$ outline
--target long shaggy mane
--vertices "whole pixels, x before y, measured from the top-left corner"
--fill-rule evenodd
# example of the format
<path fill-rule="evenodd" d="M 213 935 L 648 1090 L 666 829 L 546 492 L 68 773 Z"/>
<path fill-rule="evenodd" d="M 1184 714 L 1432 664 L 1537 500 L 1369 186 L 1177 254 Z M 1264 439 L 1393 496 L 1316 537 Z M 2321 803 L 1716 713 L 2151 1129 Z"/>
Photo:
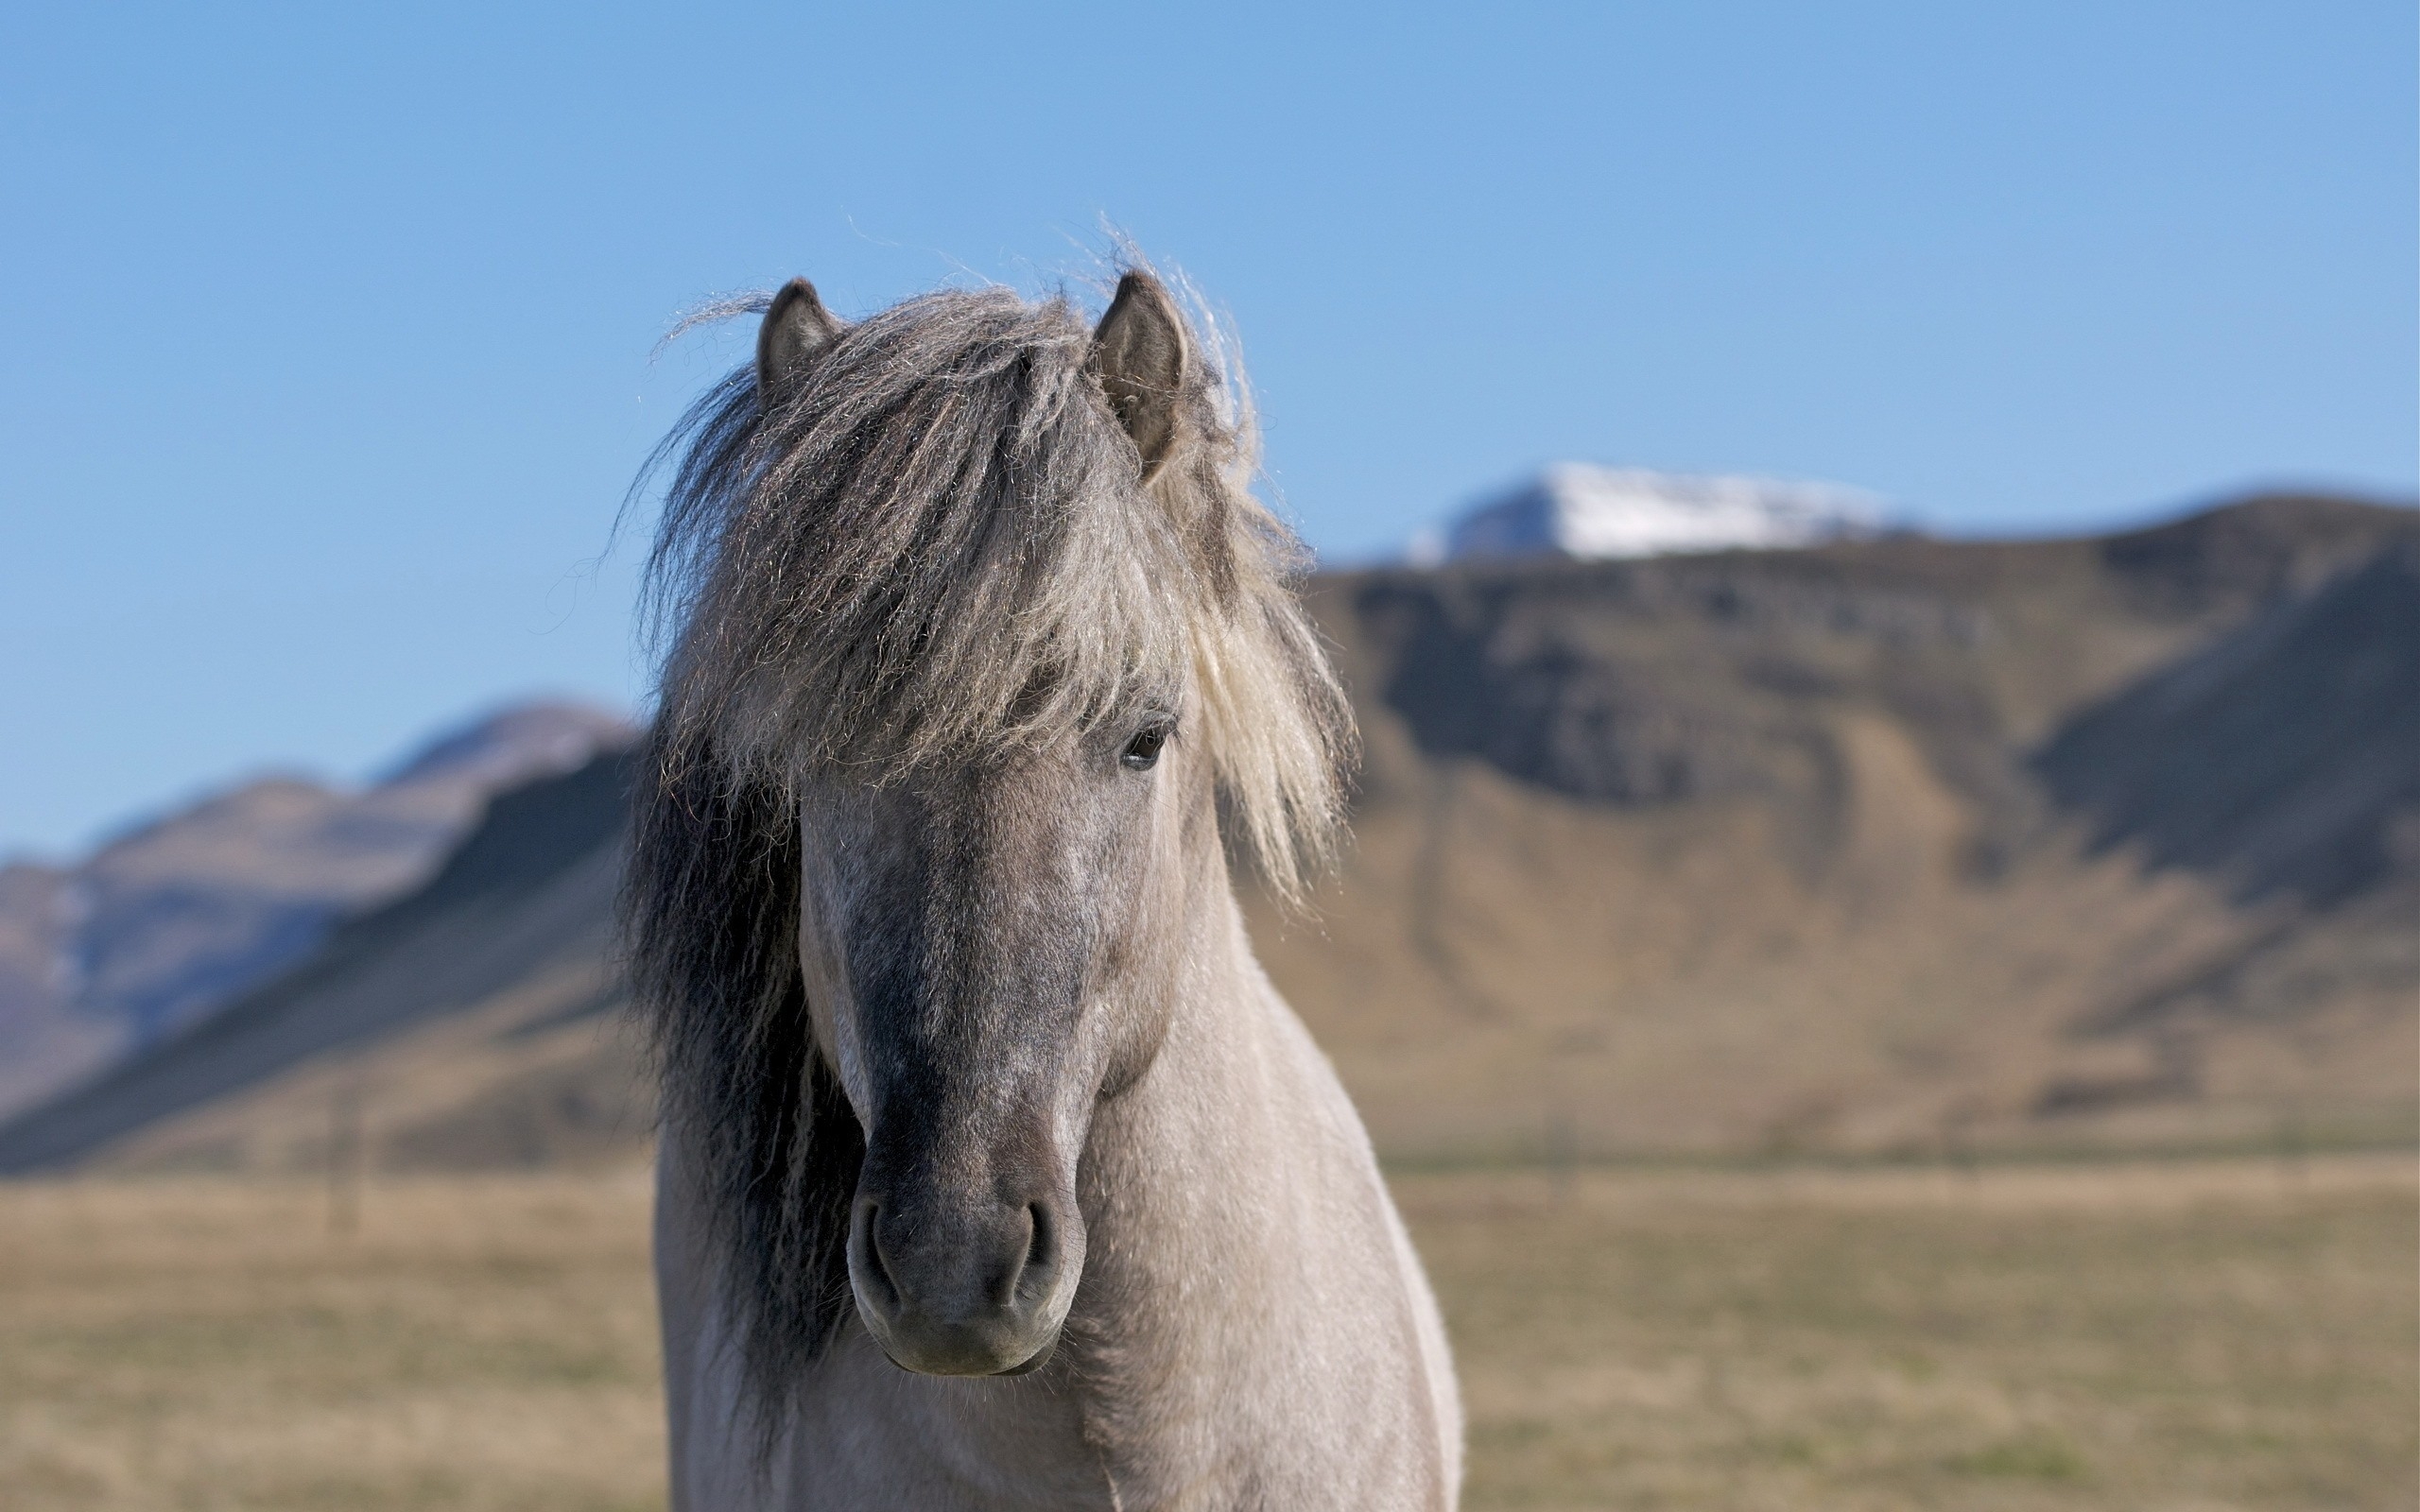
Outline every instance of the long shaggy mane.
<path fill-rule="evenodd" d="M 1195 330 L 1179 407 L 1179 444 L 1150 480 L 1091 367 L 1091 326 L 1063 296 L 1037 302 L 991 289 L 926 294 L 846 327 L 776 405 L 760 404 L 753 368 L 734 371 L 689 411 L 657 455 L 672 472 L 649 577 L 664 657 L 658 713 L 640 781 L 624 920 L 633 985 L 659 1051 L 666 1122 L 703 1180 L 749 1385 L 769 1411 L 849 1312 L 844 1237 L 862 1149 L 859 1128 L 813 1042 L 797 954 L 800 783 L 842 769 L 880 782 L 927 763 L 1086 730 L 1147 691 L 1188 689 L 1183 738 L 1209 755 L 1230 839 L 1288 898 L 1333 843 L 1353 737 L 1345 702 L 1293 589 L 1305 557 L 1293 537 L 1249 490 L 1255 438 L 1241 378 Z"/>

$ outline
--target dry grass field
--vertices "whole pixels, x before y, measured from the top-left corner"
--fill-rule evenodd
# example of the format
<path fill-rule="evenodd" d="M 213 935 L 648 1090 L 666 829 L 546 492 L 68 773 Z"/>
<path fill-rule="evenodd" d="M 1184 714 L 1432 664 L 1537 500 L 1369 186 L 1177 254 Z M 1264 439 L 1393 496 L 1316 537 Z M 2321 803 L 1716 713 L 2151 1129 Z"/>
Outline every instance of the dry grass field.
<path fill-rule="evenodd" d="M 2007 1509 L 2410 1508 L 2420 1503 L 2420 1192 L 2411 1161 L 2346 1160 L 2293 1169 L 2257 1162 L 1946 1171 L 1582 1177 L 1560 1195 L 1542 1178 L 1430 1177 L 1401 1188 L 1457 1337 L 1473 1427 L 1467 1504 L 1475 1508 Z"/>
<path fill-rule="evenodd" d="M 1470 1507 L 1793 1508 L 2411 1508 L 2419 1498 L 2420 1183 L 2410 1160 L 2340 1157 L 2290 1167 L 2256 1162 L 1936 1171 L 1407 1174 L 1398 1187 L 1449 1310 L 1472 1412 Z M 652 1323 L 645 1263 L 646 1180 L 627 1174 L 386 1181 L 369 1189 L 356 1233 L 331 1234 L 325 1195 L 310 1186 L 166 1179 L 0 1187 L 0 1505 L 11 1509 L 601 1509 L 660 1507 Z"/>

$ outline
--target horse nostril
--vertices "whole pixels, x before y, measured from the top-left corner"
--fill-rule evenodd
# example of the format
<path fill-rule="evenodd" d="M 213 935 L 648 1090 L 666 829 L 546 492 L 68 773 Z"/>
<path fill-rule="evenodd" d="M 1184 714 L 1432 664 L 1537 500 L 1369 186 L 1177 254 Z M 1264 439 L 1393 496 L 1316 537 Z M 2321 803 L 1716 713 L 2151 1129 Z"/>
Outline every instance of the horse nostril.
<path fill-rule="evenodd" d="M 1028 1205 L 1027 1211 L 1029 1227 L 1029 1238 L 1017 1278 L 1012 1286 L 1012 1295 L 1024 1301 L 1039 1300 L 1028 1293 L 1047 1291 L 1054 1276 L 1058 1250 L 1057 1233 L 1047 1207 L 1037 1203 Z"/>
<path fill-rule="evenodd" d="M 873 1294 L 871 1298 L 885 1314 L 896 1314 L 900 1306 L 901 1292 L 882 1250 L 878 1229 L 881 1209 L 872 1198 L 861 1201 L 849 1237 L 858 1285 Z"/>

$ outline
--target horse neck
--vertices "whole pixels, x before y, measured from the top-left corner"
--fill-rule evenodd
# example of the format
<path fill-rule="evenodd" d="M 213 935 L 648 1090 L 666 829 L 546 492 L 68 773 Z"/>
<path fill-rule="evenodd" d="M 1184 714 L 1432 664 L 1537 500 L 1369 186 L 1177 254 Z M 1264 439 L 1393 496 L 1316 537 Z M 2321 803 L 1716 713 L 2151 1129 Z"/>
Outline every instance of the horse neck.
<path fill-rule="evenodd" d="M 1195 889 L 1185 944 L 1173 962 L 1175 1004 L 1167 1035 L 1153 1063 L 1131 1089 L 1098 1108 L 1080 1177 L 1089 1232 L 1087 1273 L 1101 1272 L 1088 1297 L 1099 1311 L 1081 1321 L 1087 1332 L 1119 1333 L 1165 1321 L 1167 1287 L 1216 1277 L 1207 1292 L 1186 1283 L 1184 1291 L 1233 1299 L 1242 1318 L 1257 1306 L 1247 1279 L 1253 1271 L 1288 1272 L 1319 1242 L 1319 1228 L 1283 1212 L 1288 1175 L 1356 1181 L 1368 1157 L 1358 1126 L 1308 1036 L 1268 982 L 1252 951 L 1222 856 Z M 1197 1308 L 1201 1322 L 1232 1340 L 1250 1331 L 1236 1318 L 1213 1319 Z"/>

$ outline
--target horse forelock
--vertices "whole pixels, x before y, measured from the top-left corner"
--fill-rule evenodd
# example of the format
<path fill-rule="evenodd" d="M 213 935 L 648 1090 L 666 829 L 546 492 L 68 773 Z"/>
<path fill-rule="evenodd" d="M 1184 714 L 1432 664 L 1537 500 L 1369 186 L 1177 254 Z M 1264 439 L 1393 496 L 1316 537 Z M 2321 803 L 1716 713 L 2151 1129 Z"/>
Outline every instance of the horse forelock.
<path fill-rule="evenodd" d="M 1046 741 L 1128 713 L 1138 699 L 1192 690 L 1187 738 L 1203 740 L 1235 825 L 1281 892 L 1291 893 L 1332 839 L 1353 736 L 1342 696 L 1293 590 L 1305 558 L 1296 540 L 1247 488 L 1255 458 L 1249 399 L 1195 345 L 1183 407 L 1185 442 L 1147 486 L 1137 488 L 1138 458 L 1091 370 L 1091 328 L 1063 297 L 1031 303 L 1004 289 L 929 293 L 847 327 L 775 407 L 760 408 L 752 369 L 737 370 L 698 404 L 666 444 L 679 455 L 650 570 L 651 603 L 666 651 L 659 713 L 683 749 L 705 746 L 780 784 L 820 768 L 849 767 L 873 781 L 1004 745 Z"/>

